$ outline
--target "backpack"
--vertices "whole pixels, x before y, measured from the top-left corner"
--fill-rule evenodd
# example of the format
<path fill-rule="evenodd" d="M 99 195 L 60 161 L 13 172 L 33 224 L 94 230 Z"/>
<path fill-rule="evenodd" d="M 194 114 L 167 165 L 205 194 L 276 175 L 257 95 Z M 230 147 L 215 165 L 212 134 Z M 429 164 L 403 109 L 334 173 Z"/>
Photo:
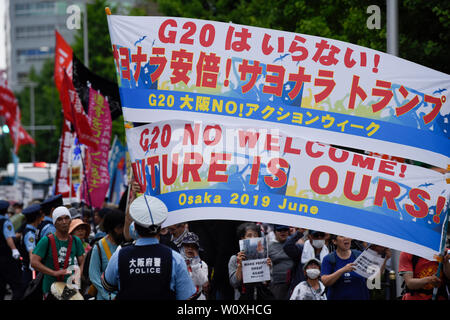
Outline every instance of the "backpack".
<path fill-rule="evenodd" d="M 335 271 L 336 261 L 336 251 L 334 251 L 329 254 L 329 258 L 328 260 L 332 267 L 334 273 L 336 270 Z M 353 257 L 355 260 L 361 253 L 361 251 L 355 249 L 351 249 L 351 256 L 349 257 Z M 323 293 L 321 294 L 328 294 L 329 287 L 326 287 Z"/>
<path fill-rule="evenodd" d="M 39 225 L 37 229 L 38 229 L 38 233 L 36 238 L 36 243 L 39 242 L 42 237 L 42 231 L 45 226 L 52 223 L 52 222 L 47 220 L 43 220 Z"/>
<path fill-rule="evenodd" d="M 97 295 L 97 289 L 90 280 L 89 275 L 89 267 L 92 254 L 94 246 L 97 246 L 98 255 L 99 255 L 100 266 L 100 270 L 102 270 L 103 266 L 102 265 L 102 256 L 100 248 L 99 242 L 101 242 L 106 254 L 106 255 L 108 259 L 108 262 L 111 257 L 111 253 L 109 247 L 106 242 L 107 241 L 103 238 L 94 242 L 91 249 L 87 254 L 85 258 L 84 265 L 83 264 L 82 276 L 84 279 L 88 288 L 87 293 L 88 296 L 92 297 L 96 297 Z"/>
<path fill-rule="evenodd" d="M 90 296 L 95 297 L 97 293 L 95 287 L 90 280 L 89 275 L 89 267 L 92 254 L 94 246 L 98 246 L 97 247 L 99 254 L 100 262 L 101 264 L 101 254 L 100 249 L 98 244 L 98 240 L 91 245 L 91 249 L 88 252 L 85 257 L 82 273 L 83 283 L 84 281 L 84 286 L 88 287 L 88 292 L 86 293 Z"/>
<path fill-rule="evenodd" d="M 43 295 L 42 290 L 42 283 L 44 274 L 40 272 L 36 272 L 36 277 L 29 282 L 25 290 L 25 292 L 22 298 L 22 300 L 42 300 Z M 47 236 L 49 239 L 49 244 L 46 251 L 45 255 L 42 259 L 42 263 L 43 262 L 47 259 L 48 253 L 52 250 L 53 250 L 52 246 L 52 242 L 49 237 L 54 235 L 52 234 L 48 234 Z M 69 254 L 70 256 L 70 252 L 68 252 Z M 55 261 L 54 259 L 54 263 L 55 265 Z"/>
<path fill-rule="evenodd" d="M 334 251 L 329 254 L 329 262 L 332 266 L 334 271 L 332 272 L 335 272 L 336 258 L 336 251 Z M 349 257 L 353 257 L 355 260 L 361 253 L 360 251 L 355 249 L 351 249 L 351 256 Z"/>

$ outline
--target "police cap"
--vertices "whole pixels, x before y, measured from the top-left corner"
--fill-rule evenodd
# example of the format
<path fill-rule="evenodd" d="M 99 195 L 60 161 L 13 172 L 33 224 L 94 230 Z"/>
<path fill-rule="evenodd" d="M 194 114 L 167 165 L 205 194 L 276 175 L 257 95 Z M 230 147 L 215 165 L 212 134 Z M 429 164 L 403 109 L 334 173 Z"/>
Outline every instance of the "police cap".
<path fill-rule="evenodd" d="M 48 214 L 49 213 L 51 208 L 55 208 L 63 205 L 62 195 L 60 194 L 52 196 L 51 196 L 47 198 L 41 203 L 41 207 L 43 211 L 44 211 Z"/>
<path fill-rule="evenodd" d="M 130 206 L 130 215 L 133 220 L 139 225 L 146 228 L 152 226 L 152 225 L 159 226 L 167 219 L 168 214 L 168 210 L 166 205 L 159 199 L 155 197 L 147 195 L 142 195 L 133 201 Z"/>
<path fill-rule="evenodd" d="M 0 214 L 2 214 L 2 215 L 6 213 L 8 209 L 10 204 L 9 202 L 4 200 L 0 200 Z"/>
<path fill-rule="evenodd" d="M 25 216 L 29 215 L 38 214 L 40 212 L 41 206 L 40 204 L 32 204 L 23 210 L 22 212 Z"/>

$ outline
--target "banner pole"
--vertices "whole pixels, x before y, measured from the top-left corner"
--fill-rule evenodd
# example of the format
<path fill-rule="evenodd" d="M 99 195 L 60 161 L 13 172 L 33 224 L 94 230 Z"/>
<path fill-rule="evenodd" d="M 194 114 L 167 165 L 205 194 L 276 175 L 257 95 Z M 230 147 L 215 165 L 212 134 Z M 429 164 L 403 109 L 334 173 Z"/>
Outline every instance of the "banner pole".
<path fill-rule="evenodd" d="M 89 206 L 91 210 L 91 212 L 93 212 L 92 207 L 92 202 L 89 191 L 89 187 L 87 179 L 85 177 L 87 177 L 85 169 L 85 164 L 84 159 L 82 153 L 83 153 L 81 149 L 80 156 L 82 162 L 83 170 L 83 179 L 83 183 L 87 184 L 86 185 L 85 190 L 84 190 L 87 194 L 89 202 Z M 76 118 L 74 112 L 74 108 L 72 104 L 72 102 L 70 102 L 71 109 L 73 121 L 73 125 L 74 127 L 76 133 L 77 131 Z M 76 91 L 75 94 L 77 95 Z M 66 72 L 65 69 L 64 72 Z"/>

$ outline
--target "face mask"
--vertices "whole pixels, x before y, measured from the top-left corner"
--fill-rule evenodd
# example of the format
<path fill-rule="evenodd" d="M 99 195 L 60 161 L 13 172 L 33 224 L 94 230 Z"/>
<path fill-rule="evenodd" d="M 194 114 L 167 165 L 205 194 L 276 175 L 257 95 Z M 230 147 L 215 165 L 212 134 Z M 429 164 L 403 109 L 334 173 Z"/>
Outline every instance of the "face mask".
<path fill-rule="evenodd" d="M 307 278 L 314 279 L 318 278 L 320 274 L 320 270 L 318 269 L 307 269 L 306 271 L 306 275 L 309 277 Z"/>
<path fill-rule="evenodd" d="M 325 240 L 312 240 L 312 244 L 315 248 L 319 248 L 318 249 L 323 247 L 325 243 Z"/>

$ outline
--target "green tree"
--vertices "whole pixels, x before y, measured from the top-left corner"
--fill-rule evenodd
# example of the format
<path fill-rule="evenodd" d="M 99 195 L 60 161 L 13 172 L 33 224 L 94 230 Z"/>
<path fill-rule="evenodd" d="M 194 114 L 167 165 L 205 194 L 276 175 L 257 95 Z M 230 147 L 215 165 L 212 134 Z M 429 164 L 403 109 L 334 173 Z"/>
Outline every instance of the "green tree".
<path fill-rule="evenodd" d="M 48 59 L 40 72 L 30 71 L 29 80 L 36 83 L 35 94 L 35 125 L 55 125 L 56 130 L 41 130 L 35 132 L 36 147 L 30 145 L 20 146 L 19 157 L 22 162 L 31 161 L 31 155 L 34 147 L 36 161 L 56 162 L 58 157 L 59 145 L 63 115 L 58 92 L 53 80 L 54 66 L 54 59 Z M 108 5 L 106 0 L 94 0 L 88 6 L 89 70 L 111 81 L 116 81 L 115 69 L 105 10 Z M 30 124 L 30 88 L 25 88 L 16 94 L 22 114 L 22 123 L 25 127 Z M 82 27 L 77 33 L 74 41 L 71 45 L 74 53 L 82 62 L 84 58 L 83 35 Z M 121 142 L 125 144 L 125 134 L 122 116 L 113 121 L 112 136 L 117 135 Z M 0 165 L 4 167 L 7 163 L 11 161 L 10 150 L 12 146 L 11 142 L 4 138 L 0 142 L 1 149 L 9 152 L 4 152 L 0 158 Z M 136 15 L 143 14 L 143 10 L 133 9 L 129 13 Z M 110 7 L 114 14 L 116 7 Z"/>
<path fill-rule="evenodd" d="M 177 0 L 156 0 L 159 9 L 164 15 L 195 18 L 234 23 L 281 30 L 318 36 L 344 41 L 386 52 L 386 1 L 382 0 L 363 1 L 357 0 L 342 0 L 338 1 L 318 0 L 276 0 L 272 1 L 260 0 L 193 0 L 189 1 Z M 405 0 L 399 2 L 399 56 L 403 58 L 446 73 L 450 73 L 447 54 L 449 50 L 450 2 L 435 0 Z M 381 10 L 381 29 L 367 29 L 366 22 L 369 16 L 366 12 L 368 5 L 378 5 Z"/>
<path fill-rule="evenodd" d="M 35 111 L 35 125 L 54 125 L 56 130 L 35 130 L 35 136 L 36 146 L 30 145 L 24 145 L 20 147 L 18 155 L 22 163 L 31 161 L 31 155 L 34 150 L 36 161 L 56 162 L 58 156 L 59 142 L 62 120 L 62 110 L 57 89 L 53 82 L 54 66 L 53 60 L 47 60 L 44 64 L 42 70 L 38 73 L 32 69 L 29 76 L 29 80 L 37 85 L 34 89 Z M 26 87 L 20 92 L 16 96 L 19 102 L 22 117 L 21 120 L 23 126 L 30 126 L 30 88 Z"/>

